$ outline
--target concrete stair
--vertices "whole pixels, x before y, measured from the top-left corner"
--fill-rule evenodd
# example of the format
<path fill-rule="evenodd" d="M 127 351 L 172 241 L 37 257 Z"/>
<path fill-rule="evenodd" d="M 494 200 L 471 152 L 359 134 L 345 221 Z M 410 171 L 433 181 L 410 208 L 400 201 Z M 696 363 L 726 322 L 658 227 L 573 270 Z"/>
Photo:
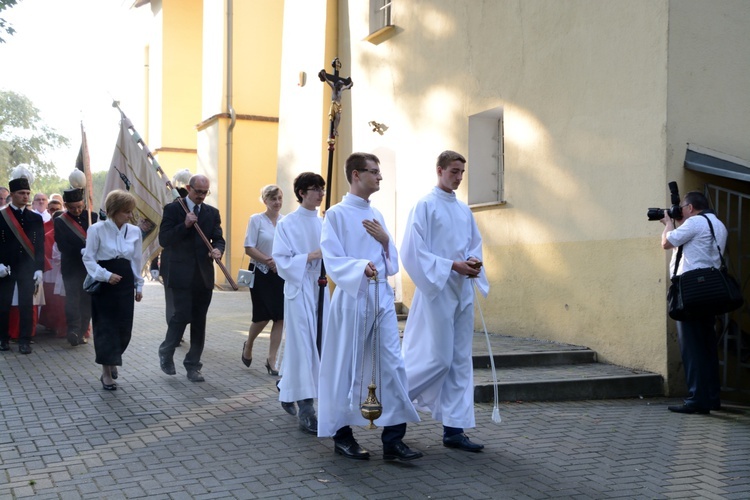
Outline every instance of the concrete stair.
<path fill-rule="evenodd" d="M 663 378 L 658 374 L 597 362 L 596 352 L 584 347 L 548 341 L 489 334 L 496 369 L 500 401 L 551 401 L 650 397 L 663 396 Z M 475 387 L 474 392 L 476 402 L 494 402 L 493 384 L 486 339 L 484 333 L 474 333 L 473 355 Z"/>
<path fill-rule="evenodd" d="M 560 343 L 551 341 L 494 334 L 489 334 L 498 383 L 498 394 L 500 401 L 550 401 L 658 397 L 664 395 L 662 376 L 654 373 L 598 362 L 597 353 L 586 347 Z M 494 402 L 494 395 L 492 376 L 486 338 L 484 332 L 475 332 L 473 340 L 474 396 L 476 402 Z M 400 333 L 404 331 L 408 309 L 402 303 L 396 303 Z"/>

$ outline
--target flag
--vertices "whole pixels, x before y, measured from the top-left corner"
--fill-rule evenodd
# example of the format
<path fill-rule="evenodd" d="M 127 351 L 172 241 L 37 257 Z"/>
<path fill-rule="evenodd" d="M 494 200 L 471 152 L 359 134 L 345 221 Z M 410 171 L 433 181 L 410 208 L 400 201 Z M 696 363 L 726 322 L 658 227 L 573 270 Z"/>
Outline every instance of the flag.
<path fill-rule="evenodd" d="M 122 114 L 121 126 L 117 142 L 106 179 L 102 200 L 106 200 L 106 195 L 111 191 L 119 189 L 128 191 L 136 197 L 136 205 L 133 223 L 141 229 L 143 242 L 142 253 L 143 263 L 146 267 L 159 251 L 158 234 L 164 206 L 172 201 L 172 196 L 166 185 L 152 164 L 147 152 L 142 148 L 128 129 L 129 120 Z"/>
<path fill-rule="evenodd" d="M 90 165 L 90 159 L 85 130 L 81 121 L 81 130 L 82 138 L 81 145 L 76 162 L 76 169 L 77 169 L 84 173 L 86 181 L 85 196 L 86 207 L 90 214 L 93 209 L 93 205 L 92 179 Z M 91 224 L 91 220 L 89 218 L 89 224 Z"/>

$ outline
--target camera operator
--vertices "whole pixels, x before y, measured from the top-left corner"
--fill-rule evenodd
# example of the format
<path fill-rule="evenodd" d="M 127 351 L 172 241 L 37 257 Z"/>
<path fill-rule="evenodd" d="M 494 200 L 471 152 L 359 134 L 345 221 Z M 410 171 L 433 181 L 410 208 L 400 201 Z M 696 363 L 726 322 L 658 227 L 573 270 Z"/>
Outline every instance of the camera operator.
<path fill-rule="evenodd" d="M 674 267 L 678 246 L 683 246 L 682 256 L 676 275 L 695 269 L 713 267 L 718 269 L 721 265 L 720 255 L 717 251 L 717 243 L 724 252 L 727 236 L 727 229 L 709 208 L 708 200 L 702 193 L 694 191 L 686 194 L 680 206 L 682 217 L 675 227 L 675 221 L 665 212 L 661 221 L 665 226 L 662 236 L 662 245 L 665 250 L 674 249 L 670 265 L 670 275 L 674 274 Z M 716 317 L 709 316 L 702 319 L 676 321 L 680 350 L 684 368 L 688 393 L 683 405 L 667 407 L 671 412 L 690 414 L 707 414 L 712 410 L 720 410 L 720 391 L 717 343 L 714 329 Z M 708 222 L 699 214 L 705 214 L 711 221 L 716 237 L 714 242 Z"/>

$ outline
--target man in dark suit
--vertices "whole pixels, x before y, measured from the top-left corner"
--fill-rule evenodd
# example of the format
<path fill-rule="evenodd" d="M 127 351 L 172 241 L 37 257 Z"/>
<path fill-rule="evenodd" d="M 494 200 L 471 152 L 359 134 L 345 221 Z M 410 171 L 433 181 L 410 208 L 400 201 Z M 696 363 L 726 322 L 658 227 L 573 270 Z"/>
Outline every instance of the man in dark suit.
<path fill-rule="evenodd" d="M 159 243 L 164 249 L 161 265 L 166 266 L 169 271 L 164 278 L 164 285 L 173 290 L 174 312 L 168 320 L 167 336 L 159 349 L 160 368 L 168 375 L 176 374 L 173 358 L 174 352 L 188 323 L 190 323 L 190 348 L 183 362 L 189 381 L 200 382 L 204 380 L 201 372 L 202 364 L 200 360 L 205 340 L 206 314 L 211 301 L 214 282 L 214 259 L 220 259 L 225 249 L 219 210 L 202 202 L 209 193 L 209 179 L 202 175 L 195 175 L 189 180 L 187 197 L 169 204 L 165 207 L 159 233 Z M 209 250 L 196 230 L 197 223 L 213 248 Z M 182 203 L 186 203 L 189 213 L 185 212 Z"/>
<path fill-rule="evenodd" d="M 88 211 L 84 210 L 83 190 L 74 188 L 64 191 L 63 196 L 66 212 L 54 220 L 54 229 L 55 241 L 61 254 L 61 272 L 65 289 L 65 314 L 67 325 L 67 339 L 72 346 L 87 343 L 85 336 L 91 317 L 91 296 L 84 291 L 82 286 L 87 272 L 82 260 L 82 251 L 85 247 L 88 227 Z M 97 221 L 97 215 L 92 213 L 92 223 Z"/>
<path fill-rule="evenodd" d="M 9 351 L 9 313 L 14 292 L 17 286 L 18 292 L 18 303 L 20 318 L 19 351 L 22 355 L 32 353 L 31 341 L 33 322 L 33 296 L 42 284 L 44 261 L 44 234 L 42 217 L 27 207 L 31 191 L 28 178 L 22 177 L 9 181 L 11 202 L 0 211 L 0 351 Z"/>

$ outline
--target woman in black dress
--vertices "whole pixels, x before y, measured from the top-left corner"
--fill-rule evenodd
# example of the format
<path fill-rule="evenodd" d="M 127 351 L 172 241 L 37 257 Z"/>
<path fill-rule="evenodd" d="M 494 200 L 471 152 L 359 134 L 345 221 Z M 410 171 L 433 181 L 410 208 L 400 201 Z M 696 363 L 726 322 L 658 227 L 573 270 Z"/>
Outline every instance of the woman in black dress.
<path fill-rule="evenodd" d="M 269 322 L 273 321 L 270 336 L 269 353 L 265 363 L 265 367 L 269 375 L 278 376 L 277 355 L 282 336 L 284 315 L 283 279 L 277 275 L 276 265 L 271 256 L 276 224 L 283 216 L 279 214 L 283 200 L 283 193 L 277 185 L 268 185 L 261 189 L 261 200 L 266 206 L 266 211 L 251 216 L 248 224 L 244 246 L 246 254 L 251 257 L 251 266 L 255 266 L 255 277 L 254 286 L 250 289 L 253 308 L 251 325 L 249 329 L 248 341 L 243 346 L 242 360 L 245 366 L 250 366 L 254 341 Z"/>

